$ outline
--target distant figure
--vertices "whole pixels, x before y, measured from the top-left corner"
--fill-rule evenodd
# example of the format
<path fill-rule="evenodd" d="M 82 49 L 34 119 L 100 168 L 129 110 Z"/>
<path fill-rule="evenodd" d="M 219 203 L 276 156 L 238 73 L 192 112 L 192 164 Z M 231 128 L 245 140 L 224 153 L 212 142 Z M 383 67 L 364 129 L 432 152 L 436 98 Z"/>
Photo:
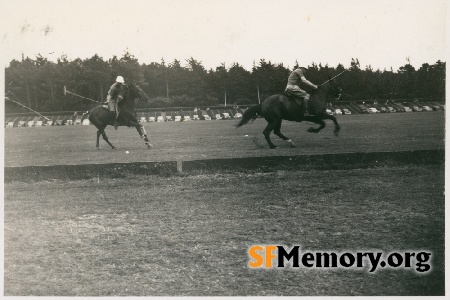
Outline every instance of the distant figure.
<path fill-rule="evenodd" d="M 124 78 L 121 76 L 117 76 L 116 81 L 110 88 L 108 92 L 107 99 L 109 109 L 111 112 L 115 112 L 115 118 L 114 127 L 116 131 L 118 127 L 117 121 L 118 115 L 119 115 L 118 102 L 122 100 L 123 98 L 121 94 L 122 92 L 122 87 L 124 83 Z"/>
<path fill-rule="evenodd" d="M 290 96 L 294 96 L 298 105 L 301 107 L 303 106 L 304 110 L 303 111 L 307 112 L 307 101 L 309 100 L 310 96 L 303 88 L 308 86 L 314 89 L 318 89 L 318 86 L 312 83 L 305 78 L 304 73 L 306 72 L 306 68 L 302 67 L 299 67 L 293 71 L 292 71 L 288 78 L 288 82 L 285 91 L 286 94 Z"/>

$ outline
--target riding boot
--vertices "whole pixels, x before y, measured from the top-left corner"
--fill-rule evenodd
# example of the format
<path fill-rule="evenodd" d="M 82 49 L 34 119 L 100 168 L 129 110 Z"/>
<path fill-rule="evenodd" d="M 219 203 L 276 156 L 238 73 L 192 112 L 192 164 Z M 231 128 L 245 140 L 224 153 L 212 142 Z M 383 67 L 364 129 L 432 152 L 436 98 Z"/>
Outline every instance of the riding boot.
<path fill-rule="evenodd" d="M 117 107 L 116 109 L 116 115 L 114 125 L 114 129 L 117 130 L 118 128 L 118 121 L 117 123 L 118 114 Z"/>
<path fill-rule="evenodd" d="M 304 98 L 295 97 L 297 98 L 295 100 L 297 104 L 301 109 L 302 113 L 302 117 L 305 117 L 303 116 L 308 115 L 308 113 L 306 109 L 306 102 Z"/>
<path fill-rule="evenodd" d="M 303 98 L 303 107 L 304 115 L 306 116 L 310 114 L 309 112 L 308 103 L 309 99 L 305 98 L 304 100 Z"/>

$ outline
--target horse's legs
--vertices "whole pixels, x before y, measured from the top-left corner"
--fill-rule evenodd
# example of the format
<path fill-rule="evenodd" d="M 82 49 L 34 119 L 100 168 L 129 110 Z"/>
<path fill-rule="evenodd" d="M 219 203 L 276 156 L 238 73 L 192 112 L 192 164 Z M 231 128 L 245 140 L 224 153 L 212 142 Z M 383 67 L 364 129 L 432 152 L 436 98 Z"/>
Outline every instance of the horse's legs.
<path fill-rule="evenodd" d="M 326 125 L 324 121 L 322 120 L 327 119 L 328 119 L 333 121 L 335 125 L 335 129 L 334 132 L 335 136 L 338 136 L 340 130 L 340 126 L 337 121 L 334 115 L 325 114 L 321 115 L 313 116 L 308 116 L 303 119 L 306 121 L 310 121 L 316 123 L 320 125 L 317 129 L 312 127 L 308 129 L 308 132 L 312 132 L 317 133 L 323 129 Z"/>
<path fill-rule="evenodd" d="M 99 139 L 101 134 L 101 130 L 99 129 L 97 132 L 96 145 L 96 149 L 100 149 L 99 144 Z"/>
<path fill-rule="evenodd" d="M 272 148 L 277 148 L 272 142 L 270 138 L 270 134 L 274 129 L 277 125 L 278 121 L 269 119 L 266 119 L 268 123 L 268 124 L 263 132 L 264 135 L 271 149 Z"/>
<path fill-rule="evenodd" d="M 304 121 L 307 121 L 316 123 L 320 125 L 318 128 L 311 127 L 306 131 L 310 132 L 317 133 L 321 131 L 326 125 L 324 121 L 322 120 L 321 116 L 305 116 L 304 119 Z"/>
<path fill-rule="evenodd" d="M 325 119 L 329 119 L 333 121 L 335 126 L 334 133 L 335 136 L 338 136 L 340 131 L 340 127 L 341 128 L 337 121 L 336 117 L 333 115 L 324 114 L 322 118 Z"/>
<path fill-rule="evenodd" d="M 279 122 L 277 122 L 275 127 L 274 130 L 274 134 L 275 134 L 290 144 L 291 147 L 295 147 L 295 145 L 292 140 L 291 140 L 287 137 L 282 134 L 280 130 L 281 128 L 282 120 L 279 120 Z"/>
<path fill-rule="evenodd" d="M 145 144 L 149 150 L 150 148 L 151 150 L 152 146 L 149 142 L 149 140 L 146 133 L 145 129 L 143 125 L 139 123 L 138 122 L 135 126 L 135 127 L 137 130 L 142 139 L 144 139 Z"/>
<path fill-rule="evenodd" d="M 97 133 L 97 149 L 99 149 L 99 135 L 101 134 L 104 140 L 110 145 L 112 149 L 118 149 L 110 143 L 107 136 L 106 135 L 105 131 L 103 130 L 105 129 L 99 129 Z"/>

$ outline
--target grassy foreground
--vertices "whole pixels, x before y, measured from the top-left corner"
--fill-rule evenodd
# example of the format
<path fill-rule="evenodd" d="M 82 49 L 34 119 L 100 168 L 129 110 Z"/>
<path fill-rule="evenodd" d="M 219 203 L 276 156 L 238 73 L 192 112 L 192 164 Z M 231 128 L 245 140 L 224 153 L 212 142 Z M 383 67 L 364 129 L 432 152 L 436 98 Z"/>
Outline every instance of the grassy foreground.
<path fill-rule="evenodd" d="M 135 176 L 124 178 L 96 178 L 80 181 L 43 181 L 30 183 L 14 182 L 5 184 L 5 295 L 103 296 L 216 295 L 444 295 L 444 169 L 438 166 L 408 166 L 334 171 L 215 174 L 164 177 L 150 176 Z M 433 251 L 433 271 L 424 276 L 407 270 L 381 270 L 375 273 L 342 269 L 330 271 L 304 268 L 277 270 L 249 269 L 247 250 L 252 244 L 271 244 L 300 245 L 306 250 L 357 250 L 375 249 L 382 251 L 425 249 Z"/>

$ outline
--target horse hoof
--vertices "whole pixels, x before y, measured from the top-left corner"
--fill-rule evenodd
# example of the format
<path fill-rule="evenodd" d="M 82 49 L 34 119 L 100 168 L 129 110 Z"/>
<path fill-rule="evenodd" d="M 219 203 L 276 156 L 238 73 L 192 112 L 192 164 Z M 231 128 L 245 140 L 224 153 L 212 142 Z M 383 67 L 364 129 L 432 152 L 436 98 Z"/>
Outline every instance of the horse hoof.
<path fill-rule="evenodd" d="M 270 146 L 271 149 L 277 149 L 279 147 L 277 146 Z"/>
<path fill-rule="evenodd" d="M 150 144 L 148 144 L 147 147 L 148 149 L 152 149 L 154 147 Z"/>
<path fill-rule="evenodd" d="M 100 150 L 101 148 L 100 147 L 96 147 L 96 150 Z"/>
<path fill-rule="evenodd" d="M 116 147 L 112 147 L 113 150 L 117 150 L 117 148 Z"/>
<path fill-rule="evenodd" d="M 312 127 L 308 129 L 307 132 L 316 133 L 317 133 L 317 130 L 314 128 Z"/>
<path fill-rule="evenodd" d="M 339 134 L 340 130 L 339 129 L 335 129 L 337 130 L 334 130 L 334 134 L 336 137 L 340 135 Z"/>

